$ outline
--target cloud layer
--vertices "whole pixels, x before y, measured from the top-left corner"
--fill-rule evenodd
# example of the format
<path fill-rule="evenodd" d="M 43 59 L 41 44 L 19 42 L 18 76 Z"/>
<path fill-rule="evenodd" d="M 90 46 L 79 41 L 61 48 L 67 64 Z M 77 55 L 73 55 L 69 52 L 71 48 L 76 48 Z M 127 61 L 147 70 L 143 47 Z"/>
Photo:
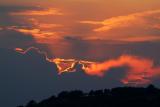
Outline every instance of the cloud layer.
<path fill-rule="evenodd" d="M 116 59 L 110 59 L 103 63 L 93 62 L 80 60 L 76 60 L 70 59 L 71 60 L 63 59 L 48 59 L 45 53 L 36 48 L 32 47 L 27 50 L 25 50 L 18 48 L 14 50 L 4 49 L 0 49 L 1 53 L 0 54 L 0 69 L 1 73 L 0 77 L 0 82 L 2 86 L 0 94 L 4 97 L 0 97 L 1 101 L 1 105 L 9 106 L 23 104 L 27 101 L 31 99 L 35 99 L 39 100 L 50 95 L 51 93 L 55 93 L 59 92 L 63 90 L 80 89 L 85 90 L 105 88 L 109 88 L 117 86 L 121 86 L 125 84 L 132 85 L 140 85 L 148 83 L 156 83 L 159 79 L 159 67 L 154 65 L 153 61 L 148 59 L 134 56 L 122 56 Z M 65 72 L 60 73 L 59 69 L 57 65 L 58 61 L 60 67 L 66 66 Z"/>
<path fill-rule="evenodd" d="M 51 94 L 64 90 L 78 89 L 87 90 L 93 89 L 108 88 L 126 85 L 133 85 L 140 86 L 152 83 L 160 86 L 159 80 L 160 64 L 159 57 L 160 59 L 160 44 L 159 40 L 160 30 L 160 17 L 159 0 L 146 1 L 146 0 L 139 1 L 119 0 L 99 0 L 101 1 L 93 0 L 89 0 L 85 1 L 81 0 L 75 1 L 76 0 L 61 1 L 51 0 L 41 1 L 25 1 L 13 0 L 7 3 L 8 5 L 2 5 L 2 1 L 0 1 L 0 13 L 1 15 L 0 22 L 0 82 L 2 85 L 0 95 L 5 96 L 6 97 L 0 97 L 0 103 L 8 104 L 8 107 L 21 104 L 31 99 L 35 99 L 39 100 L 43 97 L 49 96 Z"/>
<path fill-rule="evenodd" d="M 123 79 L 119 81 L 121 81 L 125 84 L 131 84 L 135 85 L 142 84 L 147 84 L 151 83 L 153 77 L 154 78 L 155 76 L 159 76 L 160 71 L 160 67 L 156 67 L 154 66 L 154 62 L 151 60 L 139 57 L 128 55 L 123 55 L 116 59 L 112 59 L 102 63 L 92 64 L 88 67 L 84 68 L 87 74 L 91 75 L 95 75 L 102 76 L 112 68 L 125 67 L 129 69 L 126 69 L 127 72 Z"/>
<path fill-rule="evenodd" d="M 159 20 L 160 14 L 160 10 L 152 10 L 150 11 L 140 12 L 127 15 L 114 17 L 106 19 L 102 21 L 81 21 L 80 23 L 86 24 L 90 24 L 94 26 L 94 25 L 98 25 L 101 26 L 94 29 L 92 30 L 95 32 L 97 32 L 97 35 L 101 35 L 101 37 L 99 38 L 115 40 L 135 41 L 153 41 L 158 40 L 160 39 L 159 37 L 160 31 L 159 33 L 159 28 L 160 18 Z M 94 37 L 89 37 L 92 38 Z M 117 38 L 114 38 L 115 37 Z"/>
<path fill-rule="evenodd" d="M 82 60 L 70 59 L 60 59 L 58 58 L 54 59 L 50 59 L 48 58 L 46 53 L 44 52 L 39 51 L 39 49 L 37 48 L 32 47 L 26 50 L 25 50 L 18 48 L 14 49 L 18 52 L 25 55 L 33 49 L 37 51 L 39 54 L 43 54 L 45 57 L 46 61 L 55 63 L 56 64 L 58 69 L 57 73 L 60 74 L 64 74 L 62 73 L 69 72 L 67 73 L 82 71 L 88 75 L 93 76 L 98 76 L 102 77 L 108 73 L 111 69 L 118 68 L 125 68 L 126 74 L 124 74 L 124 78 L 122 78 L 118 81 L 120 82 L 124 83 L 122 84 L 139 85 L 143 85 L 152 83 L 152 79 L 153 79 L 160 76 L 160 68 L 159 66 L 155 66 L 153 61 L 149 59 L 131 55 L 123 55 L 116 59 L 110 59 L 104 62 L 94 62 Z"/>
<path fill-rule="evenodd" d="M 50 9 L 42 10 L 33 10 L 27 11 L 17 12 L 13 12 L 9 14 L 14 15 L 28 16 L 40 16 L 53 15 L 64 15 L 56 9 L 54 8 L 48 8 Z"/>

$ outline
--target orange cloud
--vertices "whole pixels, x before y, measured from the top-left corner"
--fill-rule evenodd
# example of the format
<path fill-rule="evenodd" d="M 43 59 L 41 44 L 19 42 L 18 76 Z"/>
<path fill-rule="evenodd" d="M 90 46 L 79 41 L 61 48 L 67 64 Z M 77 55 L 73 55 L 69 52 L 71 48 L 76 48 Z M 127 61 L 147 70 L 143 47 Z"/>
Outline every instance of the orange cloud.
<path fill-rule="evenodd" d="M 36 50 L 36 53 L 37 51 L 40 55 L 41 54 L 45 55 L 47 61 L 48 60 L 49 60 L 47 56 L 47 53 L 39 50 L 39 48 L 34 47 L 30 47 L 25 50 L 21 48 L 17 48 L 13 49 L 17 52 L 18 52 L 22 54 L 25 54 L 30 51 L 32 50 Z"/>
<path fill-rule="evenodd" d="M 56 58 L 51 61 L 54 62 L 56 64 L 59 71 L 59 75 L 60 74 L 64 72 L 71 72 L 75 71 L 73 68 L 76 62 L 76 60 L 74 59 L 66 59 Z"/>
<path fill-rule="evenodd" d="M 153 15 L 151 14 L 156 14 L 158 13 L 159 15 L 160 11 L 160 10 L 152 10 L 154 11 L 149 11 L 137 13 L 130 14 L 125 16 L 119 16 L 110 18 L 103 21 L 80 21 L 80 23 L 89 24 L 95 24 L 102 25 L 102 27 L 94 29 L 95 32 L 100 32 L 112 30 L 112 29 L 120 27 L 126 27 L 134 24 L 135 23 L 139 24 L 143 23 L 144 25 L 145 21 L 143 17 Z"/>
<path fill-rule="evenodd" d="M 84 21 L 80 21 L 80 23 L 84 24 L 88 24 L 93 26 L 93 27 L 90 32 L 91 32 L 91 36 L 87 36 L 86 38 L 93 39 L 98 39 L 115 40 L 119 40 L 131 42 L 131 41 L 133 42 L 142 41 L 140 42 L 147 41 L 153 41 L 160 40 L 159 34 L 160 34 L 159 28 L 159 24 L 158 24 L 160 21 L 159 16 L 160 18 L 160 10 L 151 10 L 149 11 L 134 13 L 126 15 L 112 17 L 101 21 L 93 21 L 89 20 Z"/>
<path fill-rule="evenodd" d="M 40 29 L 44 29 L 42 30 L 47 29 L 51 29 L 59 27 L 62 27 L 64 25 L 59 24 L 45 23 L 43 23 L 38 20 L 34 18 L 30 18 L 32 19 L 29 19 L 30 23 L 34 26 L 35 26 Z"/>
<path fill-rule="evenodd" d="M 47 8 L 49 9 L 41 10 L 30 10 L 19 12 L 13 12 L 9 14 L 14 15 L 27 16 L 39 16 L 52 15 L 62 15 L 64 14 L 57 9 L 55 8 Z"/>
<path fill-rule="evenodd" d="M 136 17 L 131 15 L 132 16 L 123 16 L 115 17 L 105 20 L 101 22 L 96 21 L 98 22 L 94 21 L 81 21 L 81 23 L 91 24 L 95 24 L 96 26 L 96 24 L 103 25 L 102 27 L 94 29 L 95 32 L 108 31 L 117 27 L 123 27 L 128 26 L 129 23 L 127 23 L 133 21 L 137 18 Z"/>
<path fill-rule="evenodd" d="M 56 58 L 50 59 L 48 58 L 46 53 L 42 51 L 41 52 L 38 48 L 32 47 L 31 47 L 26 50 L 24 50 L 20 48 L 15 48 L 15 52 L 16 51 L 22 54 L 26 54 L 29 51 L 33 49 L 37 51 L 40 54 L 42 54 L 46 56 L 46 60 L 50 62 L 52 62 L 56 64 L 58 69 L 58 73 L 61 74 L 64 72 L 75 72 L 81 69 L 75 69 L 77 68 L 75 67 L 77 64 L 81 64 L 82 65 L 81 67 L 87 75 L 94 76 L 98 76 L 102 77 L 105 75 L 107 75 L 107 72 L 112 72 L 112 70 L 110 69 L 114 68 L 125 67 L 126 69 L 126 73 L 124 74 L 124 78 L 118 81 L 120 81 L 125 84 L 136 85 L 142 85 L 146 84 L 151 83 L 153 78 L 158 77 L 160 76 L 160 68 L 159 66 L 155 66 L 153 61 L 152 60 L 136 56 L 130 55 L 123 55 L 116 59 L 111 59 L 104 62 L 95 62 L 82 60 L 70 59 L 66 59 Z M 117 72 L 119 72 L 118 70 Z"/>
<path fill-rule="evenodd" d="M 25 51 L 21 48 L 15 48 L 14 50 L 17 52 L 22 53 Z"/>
<path fill-rule="evenodd" d="M 146 35 L 145 37 L 141 36 L 130 37 L 132 38 L 128 37 L 124 38 L 118 40 L 121 40 L 125 42 L 125 41 L 128 42 L 137 42 L 150 41 L 159 41 L 160 39 L 160 37 L 156 36 L 153 35 L 153 36 Z"/>
<path fill-rule="evenodd" d="M 19 28 L 15 26 L 9 27 L 7 28 L 13 30 L 26 34 L 32 35 L 35 40 L 39 43 L 46 43 L 50 44 L 48 43 L 53 42 L 53 40 L 61 38 L 58 36 L 63 32 L 58 32 L 50 31 L 43 29 L 41 28 L 43 28 L 47 25 L 46 23 L 44 27 L 44 25 L 41 25 L 39 28 L 38 26 L 34 28 Z"/>
<path fill-rule="evenodd" d="M 62 25 L 58 24 L 53 24 L 41 23 L 43 24 L 39 24 L 39 27 L 43 29 L 49 29 L 57 27 L 62 27 Z"/>
<path fill-rule="evenodd" d="M 149 59 L 143 58 L 137 56 L 127 55 L 123 55 L 116 59 L 114 59 L 108 60 L 104 62 L 101 63 L 88 61 L 71 59 L 62 59 L 58 58 L 53 60 L 53 62 L 57 64 L 57 66 L 59 69 L 59 74 L 63 73 L 64 72 L 76 72 L 76 71 L 75 67 L 76 63 L 82 64 L 83 65 L 82 68 L 86 74 L 93 76 L 98 76 L 103 77 L 105 73 L 106 76 L 108 71 L 110 73 L 112 68 L 126 67 L 126 74 L 124 74 L 124 78 L 118 81 L 120 81 L 125 84 L 136 85 L 141 85 L 150 83 L 154 77 L 160 76 L 160 67 L 155 67 L 153 61 Z M 118 70 L 117 72 L 119 72 Z"/>
<path fill-rule="evenodd" d="M 14 30 L 22 33 L 31 35 L 38 43 L 48 43 L 46 44 L 52 43 L 56 38 L 57 40 L 61 38 L 60 37 L 59 35 L 61 35 L 65 32 L 59 31 L 59 28 L 61 28 L 64 26 L 60 24 L 49 23 L 41 22 L 41 20 L 39 20 L 36 18 L 28 18 L 30 19 L 26 20 L 27 21 L 25 22 L 30 24 L 30 26 L 26 25 L 27 26 L 13 26 L 5 27 L 10 30 Z"/>
<path fill-rule="evenodd" d="M 126 77 L 121 80 L 124 84 L 144 84 L 149 83 L 151 78 L 155 78 L 153 77 L 156 76 L 160 74 L 160 67 L 155 67 L 154 64 L 152 60 L 146 59 L 140 57 L 127 55 L 123 55 L 116 59 L 112 59 L 102 63 L 91 64 L 90 66 L 84 68 L 85 72 L 90 75 L 95 75 L 102 76 L 112 68 L 122 67 L 125 66 L 129 67 L 127 71 Z"/>
<path fill-rule="evenodd" d="M 52 61 L 50 61 L 56 63 L 57 67 L 58 67 L 59 73 L 60 74 L 64 72 L 76 72 L 76 70 L 75 66 L 78 64 L 82 64 L 82 66 L 83 64 L 82 69 L 85 67 L 90 65 L 91 64 L 96 63 L 94 62 L 82 60 L 70 59 L 54 58 L 56 59 L 52 59 Z"/>

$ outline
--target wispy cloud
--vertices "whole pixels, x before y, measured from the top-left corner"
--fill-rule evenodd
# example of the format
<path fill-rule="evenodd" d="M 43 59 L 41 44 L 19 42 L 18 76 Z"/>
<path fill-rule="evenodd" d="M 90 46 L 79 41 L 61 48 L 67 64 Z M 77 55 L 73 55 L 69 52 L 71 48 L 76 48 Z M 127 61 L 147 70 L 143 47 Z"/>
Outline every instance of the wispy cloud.
<path fill-rule="evenodd" d="M 58 37 L 59 33 L 51 31 L 45 31 L 44 29 L 44 31 L 38 28 L 32 28 L 34 29 L 30 28 L 32 29 L 25 28 L 21 28 L 11 27 L 10 29 L 14 30 L 18 32 L 25 33 L 23 34 L 28 34 L 32 35 L 35 40 L 39 43 L 48 43 L 48 45 L 51 41 L 52 40 L 60 38 L 59 37 L 59 35 Z"/>
<path fill-rule="evenodd" d="M 132 25 L 136 23 L 138 24 L 142 24 L 146 23 L 145 17 L 156 14 L 160 14 L 160 10 L 152 10 L 154 11 L 149 11 L 137 13 L 135 13 L 127 15 L 114 17 L 107 19 L 106 19 L 102 21 L 80 21 L 80 23 L 90 24 L 101 25 L 103 26 L 95 29 L 94 30 L 94 31 L 99 32 L 112 30 L 112 29 L 120 27 L 126 27 Z"/>
<path fill-rule="evenodd" d="M 32 36 L 37 42 L 42 43 L 48 43 L 48 44 L 54 40 L 52 39 L 58 39 L 60 34 L 63 32 L 59 31 L 54 30 L 54 29 L 63 27 L 64 26 L 60 24 L 44 23 L 40 22 L 38 19 L 33 18 L 26 20 L 31 25 L 17 26 L 11 26 L 5 27 L 10 30 L 16 30 L 14 31 L 20 32 L 24 34 L 28 34 Z"/>
<path fill-rule="evenodd" d="M 63 15 L 63 13 L 59 10 L 55 8 L 47 8 L 49 9 L 37 10 L 28 10 L 16 12 L 9 13 L 12 15 L 16 15 L 27 16 L 39 16 L 52 15 Z"/>
<path fill-rule="evenodd" d="M 50 30 L 51 29 L 59 27 L 63 27 L 63 25 L 61 24 L 47 23 L 43 23 L 38 20 L 34 18 L 30 18 L 32 19 L 29 19 L 29 24 L 30 22 L 32 26 L 35 27 L 42 29 Z"/>
<path fill-rule="evenodd" d="M 91 21 L 93 20 L 80 21 L 80 23 L 84 24 L 88 24 L 92 26 L 94 26 L 91 32 L 93 32 L 96 34 L 94 35 L 86 38 L 97 38 L 114 40 L 118 40 L 133 41 L 152 41 L 159 40 L 160 38 L 158 35 L 160 35 L 159 27 L 160 19 L 159 20 L 160 14 L 160 10 L 151 10 L 149 11 L 141 12 L 129 14 L 130 15 L 125 15 L 113 17 L 100 21 Z"/>

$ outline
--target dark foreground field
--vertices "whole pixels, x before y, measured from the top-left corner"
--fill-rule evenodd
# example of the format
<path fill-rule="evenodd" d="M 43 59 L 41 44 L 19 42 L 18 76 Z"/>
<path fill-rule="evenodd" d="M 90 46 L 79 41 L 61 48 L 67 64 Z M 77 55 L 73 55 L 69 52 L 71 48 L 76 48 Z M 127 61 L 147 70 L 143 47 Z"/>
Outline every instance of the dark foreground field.
<path fill-rule="evenodd" d="M 149 86 L 145 88 L 127 87 L 122 87 L 114 88 L 110 90 L 109 89 L 99 90 L 94 90 L 96 91 L 91 90 L 89 93 L 85 93 L 81 91 L 77 90 L 68 92 L 68 91 L 61 92 L 61 93 L 56 96 L 53 96 L 38 103 L 33 100 L 29 102 L 24 106 L 17 106 L 20 107 L 160 107 L 160 89 L 156 88 L 152 85 L 149 85 Z"/>

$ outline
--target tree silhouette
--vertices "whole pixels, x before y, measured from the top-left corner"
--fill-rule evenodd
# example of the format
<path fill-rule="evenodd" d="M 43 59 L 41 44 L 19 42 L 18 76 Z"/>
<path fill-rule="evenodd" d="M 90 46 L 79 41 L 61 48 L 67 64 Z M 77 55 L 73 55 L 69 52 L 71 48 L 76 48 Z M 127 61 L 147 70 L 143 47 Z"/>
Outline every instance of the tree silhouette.
<path fill-rule="evenodd" d="M 28 107 L 34 107 L 38 104 L 33 100 L 32 100 L 25 106 Z"/>
<path fill-rule="evenodd" d="M 26 106 L 18 106 L 21 107 L 120 107 L 118 106 L 127 107 L 138 107 L 142 106 L 149 107 L 159 107 L 160 105 L 160 90 L 154 86 L 153 85 L 149 85 L 149 86 L 145 88 L 141 87 L 120 87 L 111 89 L 97 90 L 92 90 L 88 93 L 85 93 L 79 90 L 71 91 L 64 91 L 58 94 L 58 96 L 53 96 L 47 99 L 42 101 L 39 103 L 37 103 L 33 100 L 29 102 Z"/>

